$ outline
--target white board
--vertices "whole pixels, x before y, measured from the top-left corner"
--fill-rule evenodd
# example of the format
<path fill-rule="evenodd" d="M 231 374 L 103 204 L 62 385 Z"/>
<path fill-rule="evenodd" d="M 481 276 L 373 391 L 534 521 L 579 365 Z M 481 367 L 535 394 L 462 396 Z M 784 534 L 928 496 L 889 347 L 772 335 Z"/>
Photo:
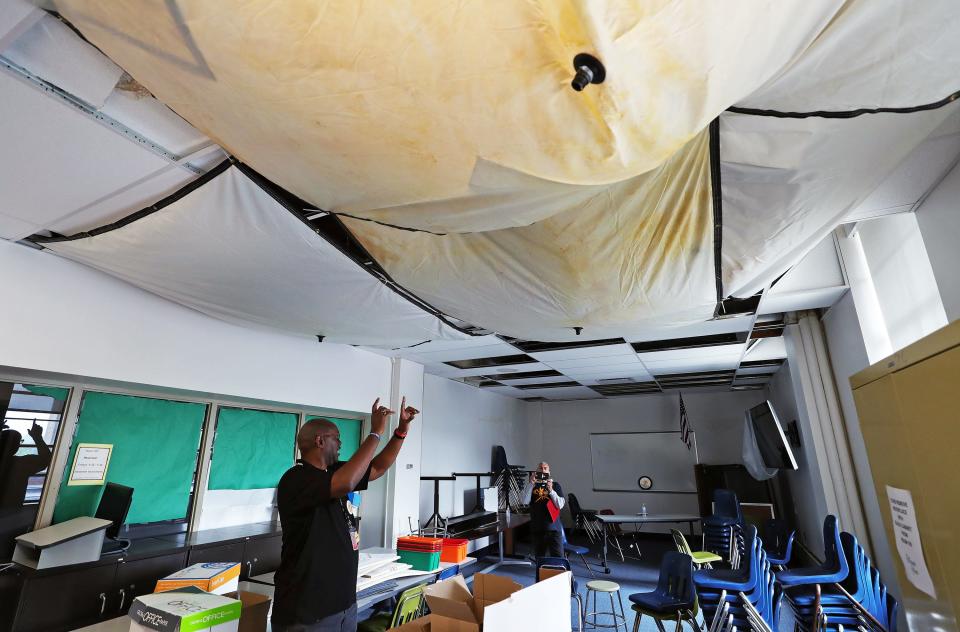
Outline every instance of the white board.
<path fill-rule="evenodd" d="M 636 433 L 598 433 L 590 435 L 593 482 L 593 491 L 666 492 L 697 492 L 694 467 L 698 462 L 695 433 L 691 433 L 692 448 L 688 449 L 681 440 L 679 432 L 640 432 Z M 641 490 L 637 481 L 643 475 L 652 479 L 653 485 L 649 490 Z"/>

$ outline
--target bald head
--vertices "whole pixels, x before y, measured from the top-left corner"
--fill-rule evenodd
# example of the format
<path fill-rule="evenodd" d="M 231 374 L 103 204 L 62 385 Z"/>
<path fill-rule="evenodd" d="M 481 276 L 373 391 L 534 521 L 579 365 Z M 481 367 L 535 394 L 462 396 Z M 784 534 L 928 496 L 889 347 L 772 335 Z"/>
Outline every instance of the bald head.
<path fill-rule="evenodd" d="M 339 438 L 339 429 L 334 423 L 326 419 L 312 419 L 304 424 L 300 429 L 297 435 L 297 446 L 301 453 L 305 454 L 318 447 L 316 441 L 317 437 L 321 435 L 335 435 Z"/>

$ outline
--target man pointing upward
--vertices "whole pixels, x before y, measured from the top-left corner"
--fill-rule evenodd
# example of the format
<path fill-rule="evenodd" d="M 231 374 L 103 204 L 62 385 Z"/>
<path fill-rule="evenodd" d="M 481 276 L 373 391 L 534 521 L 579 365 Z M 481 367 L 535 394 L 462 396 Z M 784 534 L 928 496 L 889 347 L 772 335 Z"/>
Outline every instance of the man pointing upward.
<path fill-rule="evenodd" d="M 301 459 L 283 475 L 278 485 L 278 509 L 283 530 L 280 566 L 275 575 L 275 599 L 271 628 L 276 632 L 355 632 L 357 623 L 356 594 L 359 536 L 357 520 L 347 508 L 347 493 L 366 489 L 368 482 L 378 479 L 394 464 L 410 424 L 419 411 L 407 405 L 403 397 L 399 423 L 384 449 L 375 455 L 393 411 L 375 400 L 371 413 L 371 430 L 354 455 L 347 462 L 339 461 L 340 435 L 337 425 L 326 419 L 313 419 L 303 425 L 296 436 Z"/>

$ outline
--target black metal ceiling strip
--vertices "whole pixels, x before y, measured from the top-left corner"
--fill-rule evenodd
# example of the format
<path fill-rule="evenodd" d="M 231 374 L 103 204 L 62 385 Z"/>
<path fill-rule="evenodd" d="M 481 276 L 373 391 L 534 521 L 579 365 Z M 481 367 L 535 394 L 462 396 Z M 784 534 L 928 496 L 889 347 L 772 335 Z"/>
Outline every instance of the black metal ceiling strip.
<path fill-rule="evenodd" d="M 357 216 L 346 213 L 327 211 L 332 215 L 346 217 L 359 221 L 364 221 L 399 230 L 410 232 L 419 232 L 429 234 L 436 236 L 446 236 L 448 233 L 440 233 L 427 230 L 407 227 L 396 225 L 381 221 Z"/>
<path fill-rule="evenodd" d="M 150 215 L 176 202 L 207 183 L 222 173 L 234 162 L 233 158 L 228 158 L 206 173 L 150 206 L 122 218 L 112 223 L 68 236 L 59 235 L 47 237 L 34 234 L 26 239 L 31 242 L 40 245 L 49 243 L 66 242 L 93 237 L 121 228 Z"/>
<path fill-rule="evenodd" d="M 729 107 L 727 111 L 740 114 L 781 118 L 809 118 L 813 117 L 846 119 L 853 118 L 868 114 L 887 113 L 912 113 L 940 108 L 950 104 L 960 98 L 960 91 L 957 91 L 938 101 L 922 105 L 909 107 L 899 107 L 864 108 L 842 111 L 832 111 L 826 110 L 806 112 L 788 112 L 766 109 L 749 108 L 734 106 Z"/>
<path fill-rule="evenodd" d="M 367 261 L 359 261 L 355 253 L 346 248 L 342 244 L 330 239 L 309 222 L 306 215 L 322 211 L 267 179 L 244 163 L 238 162 L 236 166 L 248 177 L 283 207 L 325 241 L 383 283 L 393 291 L 418 307 L 434 316 L 453 329 L 470 336 L 486 335 L 472 332 L 449 320 L 445 314 L 400 285 L 387 273 L 335 214 L 327 215 L 351 241 L 350 246 L 365 257 Z"/>
<path fill-rule="evenodd" d="M 709 140 L 711 187 L 713 206 L 714 234 L 714 256 L 716 291 L 716 298 L 718 305 L 724 300 L 722 265 L 722 196 L 720 162 L 720 148 L 719 117 L 713 120 L 709 127 Z"/>

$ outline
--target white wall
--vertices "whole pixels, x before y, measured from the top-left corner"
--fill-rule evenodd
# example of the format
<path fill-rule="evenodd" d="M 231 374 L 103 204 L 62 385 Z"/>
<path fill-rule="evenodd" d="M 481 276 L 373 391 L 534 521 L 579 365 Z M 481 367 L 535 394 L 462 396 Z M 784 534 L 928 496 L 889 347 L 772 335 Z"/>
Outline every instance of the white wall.
<path fill-rule="evenodd" d="M 0 283 L 5 290 L 5 307 L 0 313 L 0 365 L 209 393 L 328 408 L 341 411 L 369 413 L 370 404 L 377 396 L 388 397 L 391 372 L 390 359 L 356 348 L 228 324 L 170 302 L 107 275 L 59 257 L 0 240 Z"/>
<path fill-rule="evenodd" d="M 869 268 L 893 351 L 897 351 L 947 324 L 947 319 L 916 215 L 910 213 L 893 215 L 861 223 L 859 230 L 860 240 Z"/>
<path fill-rule="evenodd" d="M 361 349 L 228 324 L 168 301 L 89 268 L 44 252 L 0 240 L 0 285 L 5 288 L 6 308 L 0 311 L 0 366 L 14 374 L 27 370 L 84 382 L 119 381 L 130 387 L 172 389 L 202 397 L 227 396 L 344 413 L 367 415 L 376 396 L 388 401 L 391 395 L 391 359 Z M 206 528 L 270 516 L 273 491 L 251 493 L 211 492 L 210 509 L 199 523 Z M 362 507 L 366 541 L 382 539 L 387 480 L 375 482 Z M 404 385 L 411 389 L 412 401 L 419 403 L 422 389 L 416 370 L 409 370 Z M 235 511 L 250 502 L 249 511 Z"/>
<path fill-rule="evenodd" d="M 828 345 L 831 363 L 843 414 L 852 456 L 857 474 L 857 479 L 869 534 L 856 534 L 869 551 L 886 584 L 894 594 L 899 595 L 898 580 L 890 546 L 883 525 L 880 506 L 873 482 L 866 448 L 860 426 L 849 378 L 870 364 L 860 329 L 853 297 L 849 293 L 825 313 L 822 320 Z"/>
<path fill-rule="evenodd" d="M 793 449 L 798 465 L 798 470 L 780 474 L 786 476 L 794 503 L 798 534 L 807 546 L 820 555 L 823 555 L 822 528 L 823 520 L 827 513 L 827 507 L 823 483 L 817 463 L 815 449 L 808 417 L 800 414 L 792 369 L 789 360 L 780 369 L 768 385 L 769 398 L 782 423 L 786 424 L 793 420 L 797 420 L 801 436 L 801 449 Z"/>
<path fill-rule="evenodd" d="M 543 431 L 542 459 L 550 463 L 552 472 L 566 493 L 575 493 L 583 508 L 600 509 L 610 508 L 619 513 L 637 513 L 643 503 L 651 513 L 699 513 L 697 494 L 681 494 L 630 492 L 597 492 L 592 489 L 590 434 L 596 432 L 675 431 L 679 429 L 679 409 L 678 394 L 672 393 L 613 399 L 542 403 Z M 690 422 L 696 433 L 700 462 L 707 464 L 741 463 L 741 442 L 744 411 L 765 399 L 764 391 L 727 392 L 707 393 L 691 391 L 683 394 Z M 664 525 L 650 530 L 667 531 L 677 525 Z"/>
<path fill-rule="evenodd" d="M 917 219 L 926 249 L 938 286 L 948 322 L 960 319 L 960 282 L 956 273 L 960 268 L 960 250 L 957 246 L 960 241 L 960 165 L 957 165 L 928 196 L 916 213 Z"/>
<path fill-rule="evenodd" d="M 485 472 L 490 470 L 493 445 L 503 445 L 510 463 L 532 466 L 539 458 L 541 436 L 539 418 L 531 411 L 536 405 L 426 373 L 424 380 L 423 434 L 421 453 L 421 474 L 425 476 L 446 476 L 454 472 Z M 474 500 L 475 477 L 463 477 L 454 482 L 440 481 L 440 513 L 444 516 L 461 515 L 472 508 Z M 433 483 L 425 481 L 420 484 L 420 518 L 424 521 L 433 513 Z M 489 479 L 483 479 L 482 484 L 486 485 Z"/>

